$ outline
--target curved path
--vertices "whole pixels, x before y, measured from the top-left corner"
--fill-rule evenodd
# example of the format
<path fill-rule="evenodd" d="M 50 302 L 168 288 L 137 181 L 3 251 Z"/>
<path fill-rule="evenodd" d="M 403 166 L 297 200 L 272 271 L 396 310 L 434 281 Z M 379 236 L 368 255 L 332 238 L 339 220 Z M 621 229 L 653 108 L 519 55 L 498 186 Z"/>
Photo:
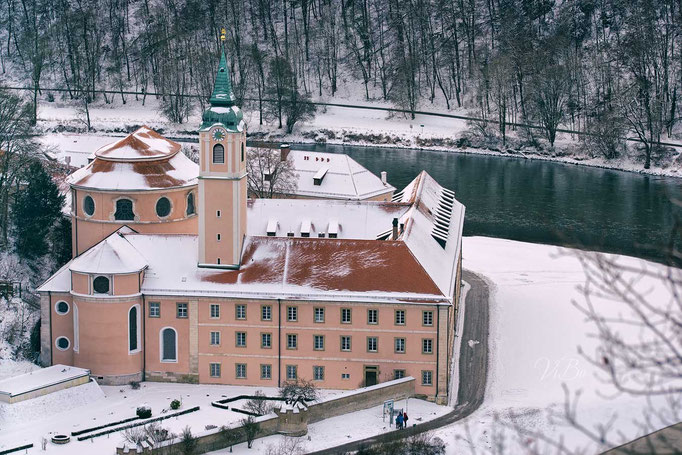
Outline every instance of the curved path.
<path fill-rule="evenodd" d="M 466 295 L 462 333 L 456 335 L 463 337 L 459 357 L 459 386 L 457 396 L 457 404 L 451 412 L 427 422 L 421 423 L 402 431 L 395 430 L 327 449 L 311 453 L 315 455 L 333 455 L 356 451 L 361 448 L 384 442 L 388 442 L 443 427 L 466 417 L 473 413 L 483 403 L 486 384 L 488 365 L 489 303 L 489 290 L 486 282 L 482 277 L 472 272 L 464 270 L 463 279 L 471 286 Z M 468 340 L 475 340 L 479 342 L 474 348 L 469 346 Z"/>

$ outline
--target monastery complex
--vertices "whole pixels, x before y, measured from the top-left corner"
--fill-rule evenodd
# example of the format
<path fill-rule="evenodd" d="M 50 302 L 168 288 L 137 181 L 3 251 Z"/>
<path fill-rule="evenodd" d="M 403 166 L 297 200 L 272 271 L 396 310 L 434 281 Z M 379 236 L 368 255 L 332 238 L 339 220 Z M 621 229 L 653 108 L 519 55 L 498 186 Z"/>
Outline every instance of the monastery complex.
<path fill-rule="evenodd" d="M 101 384 L 123 384 L 134 380 L 274 386 L 299 378 L 314 381 L 320 388 L 351 389 L 409 375 L 417 379 L 416 392 L 440 403 L 447 402 L 461 279 L 461 240 L 465 210 L 452 193 L 423 171 L 399 193 L 384 181 L 348 169 L 359 179 L 368 179 L 367 189 L 349 197 L 340 180 L 330 174 L 324 190 L 329 198 L 313 199 L 320 186 L 313 178 L 328 178 L 318 170 L 308 169 L 309 191 L 298 198 L 249 199 L 247 187 L 246 125 L 231 88 L 227 62 L 223 52 L 208 110 L 204 112 L 199 132 L 199 165 L 182 154 L 180 145 L 145 127 L 96 151 L 94 160 L 69 176 L 72 202 L 73 258 L 41 286 L 41 360 L 44 365 L 64 364 L 88 369 Z M 328 160 L 330 173 L 344 155 L 291 152 L 300 170 L 312 159 Z"/>

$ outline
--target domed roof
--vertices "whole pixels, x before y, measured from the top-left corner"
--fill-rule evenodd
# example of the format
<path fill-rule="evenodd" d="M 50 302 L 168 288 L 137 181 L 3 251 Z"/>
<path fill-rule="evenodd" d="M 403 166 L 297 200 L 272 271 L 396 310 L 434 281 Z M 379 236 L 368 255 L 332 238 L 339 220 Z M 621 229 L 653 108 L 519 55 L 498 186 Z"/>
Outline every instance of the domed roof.
<path fill-rule="evenodd" d="M 241 132 L 244 128 L 243 113 L 239 107 L 234 105 L 229 107 L 217 106 L 213 106 L 203 112 L 201 130 L 208 129 L 214 125 L 219 124 L 233 131 L 237 131 Z"/>
<path fill-rule="evenodd" d="M 199 173 L 199 167 L 182 153 L 178 153 L 181 145 L 169 140 L 147 127 L 142 127 L 125 138 L 99 149 L 95 154 L 95 160 L 71 174 L 67 181 L 71 186 L 101 191 L 141 191 L 184 187 L 196 185 Z"/>
<path fill-rule="evenodd" d="M 125 161 L 156 160 L 164 158 L 168 158 L 176 154 L 181 148 L 180 144 L 167 139 L 148 127 L 143 126 L 128 136 L 118 141 L 100 148 L 95 153 L 96 157 L 109 161 Z"/>

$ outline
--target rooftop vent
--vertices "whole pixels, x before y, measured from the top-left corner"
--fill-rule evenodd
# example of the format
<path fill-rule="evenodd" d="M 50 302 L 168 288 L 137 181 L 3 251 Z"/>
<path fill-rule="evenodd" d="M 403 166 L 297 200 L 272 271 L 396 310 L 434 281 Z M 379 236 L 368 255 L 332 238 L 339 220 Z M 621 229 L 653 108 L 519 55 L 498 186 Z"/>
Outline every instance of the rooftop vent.
<path fill-rule="evenodd" d="M 323 167 L 322 169 L 321 167 L 313 177 L 313 181 L 315 186 L 320 186 L 322 182 L 328 171 L 328 167 Z"/>
<path fill-rule="evenodd" d="M 278 223 L 277 219 L 271 218 L 268 222 L 266 232 L 267 232 L 267 236 L 276 236 L 276 234 Z"/>
<path fill-rule="evenodd" d="M 337 220 L 331 220 L 329 223 L 328 230 L 327 230 L 329 238 L 336 238 L 338 237 L 339 225 Z"/>
<path fill-rule="evenodd" d="M 434 216 L 434 225 L 432 231 L 432 236 L 444 249 L 448 239 L 451 218 L 455 197 L 455 193 L 452 191 L 442 187 L 442 189 L 438 199 L 438 204 Z"/>
<path fill-rule="evenodd" d="M 310 237 L 311 225 L 311 221 L 308 219 L 302 221 L 301 226 L 300 233 L 301 231 L 301 237 Z"/>

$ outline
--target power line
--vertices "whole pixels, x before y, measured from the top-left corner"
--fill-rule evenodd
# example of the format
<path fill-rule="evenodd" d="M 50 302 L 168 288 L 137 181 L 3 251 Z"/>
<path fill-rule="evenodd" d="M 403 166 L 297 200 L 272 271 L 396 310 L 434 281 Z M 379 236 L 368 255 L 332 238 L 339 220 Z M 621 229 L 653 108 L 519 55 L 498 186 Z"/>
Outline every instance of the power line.
<path fill-rule="evenodd" d="M 299 103 L 320 106 L 383 111 L 388 112 L 429 116 L 469 121 L 481 123 L 498 125 L 502 122 L 496 120 L 479 118 L 470 116 L 426 111 L 413 111 L 402 109 L 385 107 L 308 101 L 299 100 Z M 87 93 L 113 94 L 128 95 L 165 97 L 166 96 L 200 99 L 208 99 L 205 95 L 137 91 L 119 90 L 88 90 Z M 545 130 L 544 126 L 513 122 L 505 122 L 506 126 L 539 130 Z M 581 131 L 561 128 L 557 128 L 555 132 L 592 137 L 598 136 L 597 134 Z M 0 90 L 35 91 L 34 87 L 24 87 L 0 86 Z M 41 87 L 40 91 L 53 92 L 67 92 L 71 94 L 78 91 L 61 88 L 47 88 Z M 652 145 L 682 148 L 682 144 L 656 141 L 651 141 Z M 278 102 L 274 99 L 264 99 L 245 97 L 243 101 L 253 101 L 271 103 Z M 628 142 L 644 143 L 643 139 L 631 137 L 617 137 Z"/>

